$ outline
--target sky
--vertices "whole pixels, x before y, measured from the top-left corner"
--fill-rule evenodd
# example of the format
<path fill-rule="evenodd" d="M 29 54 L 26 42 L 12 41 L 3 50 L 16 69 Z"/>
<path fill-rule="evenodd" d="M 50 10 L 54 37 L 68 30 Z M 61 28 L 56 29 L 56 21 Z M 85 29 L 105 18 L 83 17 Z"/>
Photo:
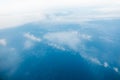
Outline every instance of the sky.
<path fill-rule="evenodd" d="M 8 28 L 15 27 L 29 23 L 40 22 L 74 22 L 78 23 L 83 22 L 94 20 L 105 19 L 119 19 L 120 17 L 120 0 L 2 0 L 4 1 L 0 1 L 0 29 L 4 29 Z"/>

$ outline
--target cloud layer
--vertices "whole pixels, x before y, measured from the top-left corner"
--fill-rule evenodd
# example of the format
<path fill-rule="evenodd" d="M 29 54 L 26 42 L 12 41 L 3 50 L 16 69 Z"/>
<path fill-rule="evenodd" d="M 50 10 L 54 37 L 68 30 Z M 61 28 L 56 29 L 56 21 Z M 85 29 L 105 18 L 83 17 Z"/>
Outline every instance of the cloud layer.
<path fill-rule="evenodd" d="M 28 23 L 36 22 L 40 21 L 44 21 L 44 22 L 48 21 L 49 22 L 53 21 L 66 22 L 66 21 L 71 22 L 77 22 L 93 20 L 100 19 L 109 19 L 120 18 L 120 1 L 108 0 L 103 1 L 99 0 L 64 0 L 16 0 L 3 0 L 5 1 L 0 1 L 0 29 L 11 28 L 9 27 L 14 27 Z"/>

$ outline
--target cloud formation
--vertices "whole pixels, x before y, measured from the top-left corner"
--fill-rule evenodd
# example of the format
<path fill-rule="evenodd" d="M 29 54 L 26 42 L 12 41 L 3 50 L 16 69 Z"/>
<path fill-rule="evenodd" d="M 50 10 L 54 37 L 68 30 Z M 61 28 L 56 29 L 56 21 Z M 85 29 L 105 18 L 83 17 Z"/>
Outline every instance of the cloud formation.
<path fill-rule="evenodd" d="M 97 0 L 16 0 L 3 0 L 5 1 L 0 1 L 0 21 L 0 29 L 3 29 L 12 27 L 16 27 L 20 25 L 22 25 L 28 23 L 42 21 L 49 21 L 47 22 L 54 21 L 64 22 L 69 21 L 76 22 L 85 21 L 98 19 L 115 18 L 120 18 L 120 1 L 118 0 L 117 1 L 111 0 L 103 0 L 105 1 Z M 57 14 L 63 14 L 61 15 L 55 15 Z M 50 4 L 47 4 L 48 3 Z M 66 14 L 67 13 L 69 14 Z"/>
<path fill-rule="evenodd" d="M 115 72 L 119 72 L 118 68 L 117 67 L 113 67 L 113 69 Z"/>
<path fill-rule="evenodd" d="M 0 39 L 0 45 L 5 46 L 7 45 L 6 39 Z"/>
<path fill-rule="evenodd" d="M 105 61 L 103 65 L 105 68 L 109 67 L 109 64 L 106 62 Z"/>
<path fill-rule="evenodd" d="M 79 33 L 73 31 L 71 32 L 57 32 L 49 33 L 44 36 L 44 38 L 52 42 L 59 44 L 66 45 L 70 47 L 75 48 L 79 42 L 79 38 L 77 34 Z"/>
<path fill-rule="evenodd" d="M 33 45 L 34 47 L 34 42 L 41 42 L 41 38 L 39 38 L 35 36 L 34 35 L 29 33 L 25 33 L 23 36 L 27 39 L 24 43 L 24 48 L 28 49 L 32 47 Z"/>
<path fill-rule="evenodd" d="M 97 58 L 92 58 L 91 56 L 90 61 L 93 61 L 91 62 L 95 63 L 99 65 L 103 65 L 102 64 Z"/>
<path fill-rule="evenodd" d="M 37 37 L 32 34 L 29 33 L 25 33 L 24 36 L 26 38 L 33 41 L 40 42 L 41 40 L 41 39 Z"/>
<path fill-rule="evenodd" d="M 67 50 L 65 48 L 54 43 L 48 43 L 48 45 L 61 50 L 63 51 Z"/>
<path fill-rule="evenodd" d="M 82 41 L 86 40 L 90 40 L 91 38 L 91 36 L 90 35 L 82 34 L 81 34 L 77 31 L 64 31 L 60 32 L 54 32 L 48 33 L 44 35 L 44 39 L 48 40 L 49 41 L 60 45 L 67 46 L 70 48 L 74 49 L 75 51 L 77 49 L 80 44 L 82 44 Z"/>

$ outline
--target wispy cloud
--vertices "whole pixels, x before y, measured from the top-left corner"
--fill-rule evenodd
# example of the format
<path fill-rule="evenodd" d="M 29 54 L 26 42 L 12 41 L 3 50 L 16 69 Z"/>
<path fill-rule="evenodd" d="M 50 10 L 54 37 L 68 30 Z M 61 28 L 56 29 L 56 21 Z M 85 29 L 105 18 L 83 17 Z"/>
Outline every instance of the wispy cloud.
<path fill-rule="evenodd" d="M 63 51 L 67 50 L 65 48 L 61 46 L 54 43 L 48 43 L 48 45 L 61 50 Z"/>
<path fill-rule="evenodd" d="M 103 65 L 105 68 L 109 67 L 109 64 L 106 62 L 105 61 Z"/>
<path fill-rule="evenodd" d="M 37 37 L 32 34 L 28 33 L 26 33 L 25 32 L 24 37 L 30 40 L 40 42 L 41 40 L 41 39 Z"/>
<path fill-rule="evenodd" d="M 117 67 L 113 67 L 113 69 L 115 72 L 119 72 L 118 68 Z"/>
<path fill-rule="evenodd" d="M 7 43 L 6 39 L 0 39 L 0 45 L 5 46 L 7 45 Z"/>
<path fill-rule="evenodd" d="M 102 63 L 96 58 L 92 58 L 91 56 L 90 61 L 97 64 L 98 65 L 102 65 Z"/>
<path fill-rule="evenodd" d="M 32 45 L 33 47 L 35 43 L 33 42 L 41 42 L 41 38 L 37 37 L 32 34 L 28 33 L 26 33 L 23 35 L 26 39 L 26 41 L 24 43 L 24 48 L 28 49 L 32 47 Z"/>

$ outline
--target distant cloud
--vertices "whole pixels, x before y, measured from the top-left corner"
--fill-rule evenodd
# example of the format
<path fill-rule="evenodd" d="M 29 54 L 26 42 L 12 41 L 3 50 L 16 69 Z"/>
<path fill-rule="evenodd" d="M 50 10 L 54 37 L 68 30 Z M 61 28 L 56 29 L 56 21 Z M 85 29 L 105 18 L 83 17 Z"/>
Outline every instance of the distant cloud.
<path fill-rule="evenodd" d="M 69 22 L 73 22 L 80 23 L 82 21 L 94 20 L 99 19 L 106 19 L 112 18 L 112 19 L 116 18 L 120 18 L 120 1 L 118 0 L 117 1 L 111 0 L 76 0 L 16 0 L 3 0 L 5 1 L 0 1 L 0 20 L 1 18 L 0 25 L 0 29 L 10 28 L 12 27 L 16 27 L 27 23 L 43 21 L 43 22 L 50 21 L 48 22 L 54 21 L 54 22 L 58 21 L 60 22 L 64 22 L 68 21 Z M 47 16 L 45 15 L 49 15 L 49 19 Z M 60 15 L 56 15 L 56 13 L 58 14 Z M 48 3 L 50 4 L 45 4 Z"/>
<path fill-rule="evenodd" d="M 0 39 L 0 45 L 5 46 L 7 45 L 6 39 Z"/>
<path fill-rule="evenodd" d="M 41 40 L 41 39 L 37 37 L 32 34 L 29 33 L 25 33 L 24 36 L 26 38 L 33 41 L 40 42 Z"/>

